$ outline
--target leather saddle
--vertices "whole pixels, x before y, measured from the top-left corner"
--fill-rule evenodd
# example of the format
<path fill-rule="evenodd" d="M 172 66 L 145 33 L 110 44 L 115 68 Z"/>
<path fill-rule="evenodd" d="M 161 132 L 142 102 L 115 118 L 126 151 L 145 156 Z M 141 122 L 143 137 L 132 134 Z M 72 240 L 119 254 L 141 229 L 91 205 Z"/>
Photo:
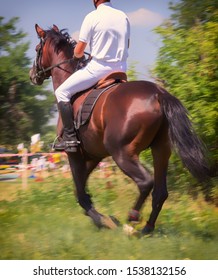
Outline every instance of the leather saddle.
<path fill-rule="evenodd" d="M 95 86 L 88 91 L 86 96 L 83 102 L 81 103 L 78 111 L 75 118 L 75 128 L 78 129 L 82 126 L 88 123 L 95 105 L 101 95 L 109 89 L 116 85 L 120 83 L 123 83 L 127 81 L 127 77 L 126 73 L 122 72 L 113 72 L 99 81 Z"/>
<path fill-rule="evenodd" d="M 98 89 L 104 88 L 114 83 L 122 83 L 127 81 L 127 77 L 126 73 L 122 72 L 114 72 L 112 73 L 100 80 L 98 82 L 95 86 L 95 87 L 93 88 Z"/>

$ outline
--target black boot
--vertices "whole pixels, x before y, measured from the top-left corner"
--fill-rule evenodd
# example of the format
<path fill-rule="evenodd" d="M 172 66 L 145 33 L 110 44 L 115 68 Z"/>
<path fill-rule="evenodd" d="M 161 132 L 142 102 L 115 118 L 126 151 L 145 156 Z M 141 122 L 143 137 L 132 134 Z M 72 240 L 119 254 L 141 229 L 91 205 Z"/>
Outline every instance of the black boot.
<path fill-rule="evenodd" d="M 77 151 L 77 147 L 79 143 L 79 141 L 77 139 L 74 125 L 73 118 L 73 113 L 72 108 L 70 102 L 62 102 L 62 101 L 58 103 L 58 105 L 59 111 L 61 116 L 64 128 L 63 136 L 61 141 L 58 143 L 54 145 L 54 149 L 58 151 L 62 151 L 64 150 L 67 152 L 75 152 Z"/>

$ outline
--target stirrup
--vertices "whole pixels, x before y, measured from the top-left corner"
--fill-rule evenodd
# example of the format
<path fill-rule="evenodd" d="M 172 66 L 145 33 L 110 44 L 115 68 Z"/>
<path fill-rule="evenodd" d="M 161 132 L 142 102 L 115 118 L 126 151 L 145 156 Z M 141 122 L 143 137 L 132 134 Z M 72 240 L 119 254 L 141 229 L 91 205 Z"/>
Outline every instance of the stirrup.
<path fill-rule="evenodd" d="M 78 140 L 74 141 L 64 141 L 65 145 L 65 152 L 77 152 L 77 148 L 80 143 L 80 141 L 76 141 Z"/>
<path fill-rule="evenodd" d="M 52 144 L 51 145 L 51 149 L 55 151 L 56 150 L 55 146 L 56 142 L 60 136 L 56 136 Z M 63 149 L 62 149 L 58 151 L 63 151 Z"/>
<path fill-rule="evenodd" d="M 75 152 L 77 151 L 77 147 L 80 143 L 81 142 L 76 139 L 77 140 L 63 140 L 63 148 L 60 148 L 56 147 L 56 142 L 59 137 L 58 135 L 54 140 L 52 146 L 52 150 L 57 151 Z"/>
<path fill-rule="evenodd" d="M 76 140 L 63 140 L 65 143 L 66 148 L 69 147 L 75 147 L 79 145 L 80 143 L 80 141 Z"/>

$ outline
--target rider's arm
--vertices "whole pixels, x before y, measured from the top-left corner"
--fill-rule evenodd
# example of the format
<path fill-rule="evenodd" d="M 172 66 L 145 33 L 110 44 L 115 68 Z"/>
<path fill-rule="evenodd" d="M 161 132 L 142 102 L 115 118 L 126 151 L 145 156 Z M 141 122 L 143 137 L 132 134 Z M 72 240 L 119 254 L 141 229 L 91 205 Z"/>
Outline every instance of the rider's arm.
<path fill-rule="evenodd" d="M 79 40 L 74 50 L 74 57 L 79 58 L 83 57 L 84 55 L 84 51 L 86 47 L 87 43 L 80 41 Z"/>

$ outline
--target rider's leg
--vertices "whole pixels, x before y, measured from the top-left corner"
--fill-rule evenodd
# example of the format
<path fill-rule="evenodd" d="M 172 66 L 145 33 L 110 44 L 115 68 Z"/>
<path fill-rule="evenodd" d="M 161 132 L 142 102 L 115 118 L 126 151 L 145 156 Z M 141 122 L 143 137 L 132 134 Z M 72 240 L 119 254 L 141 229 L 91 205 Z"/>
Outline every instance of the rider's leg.
<path fill-rule="evenodd" d="M 73 113 L 72 108 L 70 101 L 71 97 L 78 92 L 79 92 L 94 85 L 98 80 L 98 78 L 92 77 L 88 71 L 84 67 L 84 69 L 79 70 L 73 74 L 60 86 L 56 89 L 55 93 L 58 103 L 58 108 L 60 113 L 64 128 L 62 140 L 54 145 L 54 149 L 59 151 L 63 150 L 73 152 L 77 150 L 76 147 L 79 143 L 76 137 L 76 133 L 74 125 Z"/>
<path fill-rule="evenodd" d="M 55 145 L 55 149 L 58 150 L 63 150 L 71 152 L 75 152 L 76 150 L 76 148 L 75 148 L 78 144 L 79 143 L 76 136 L 76 133 L 73 120 L 73 115 L 72 106 L 70 102 L 66 102 L 60 101 L 58 104 L 58 108 L 60 113 L 64 128 L 63 136 L 62 137 L 62 141 L 61 141 Z"/>

